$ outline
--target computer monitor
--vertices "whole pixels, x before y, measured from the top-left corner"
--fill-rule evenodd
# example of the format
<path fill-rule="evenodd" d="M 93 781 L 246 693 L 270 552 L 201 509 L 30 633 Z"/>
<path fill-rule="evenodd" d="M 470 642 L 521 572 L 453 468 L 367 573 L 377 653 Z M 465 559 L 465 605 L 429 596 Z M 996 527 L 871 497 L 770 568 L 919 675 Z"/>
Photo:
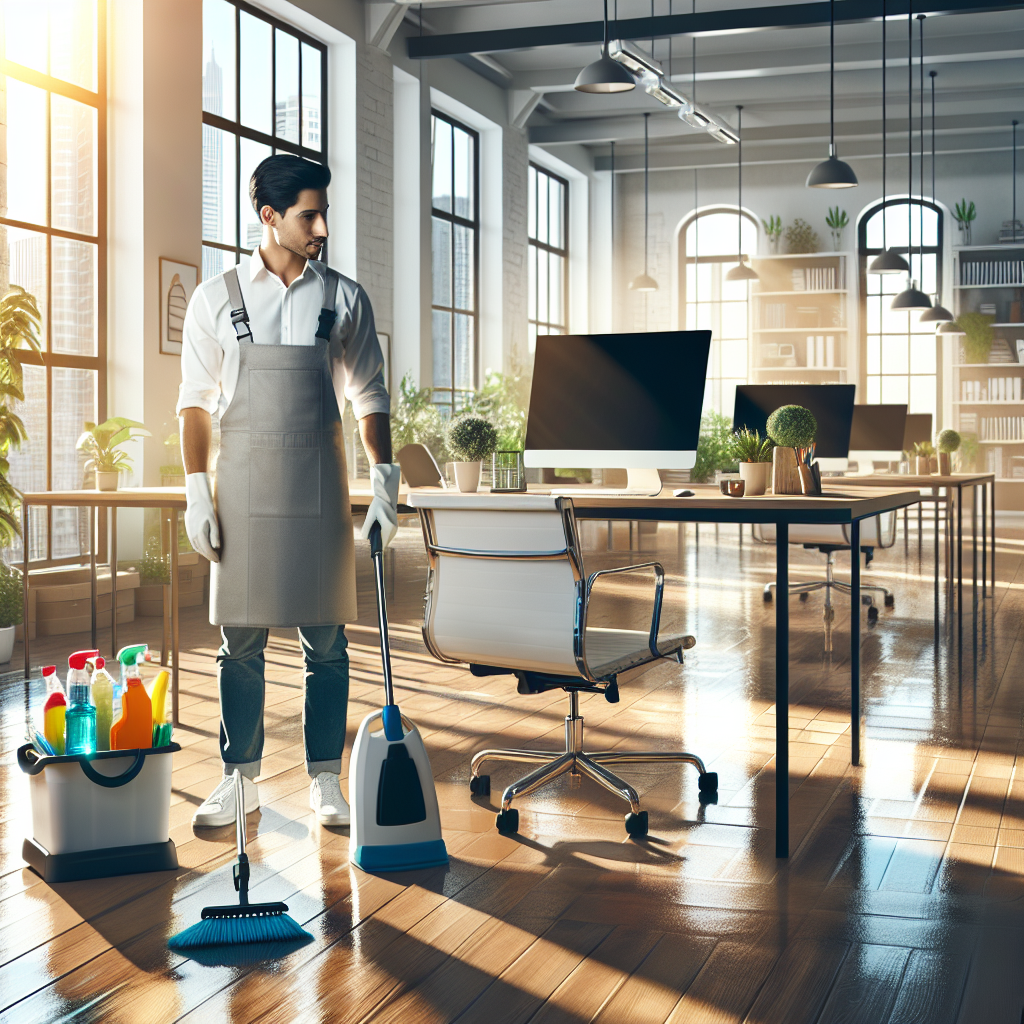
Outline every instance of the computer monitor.
<path fill-rule="evenodd" d="M 814 415 L 818 426 L 815 444 L 815 454 L 818 459 L 846 459 L 849 451 L 855 392 L 855 384 L 749 384 L 737 386 L 734 409 L 734 429 L 745 427 L 758 430 L 762 436 L 766 435 L 767 421 L 772 412 L 784 405 L 799 405 L 805 407 Z"/>
<path fill-rule="evenodd" d="M 850 451 L 860 463 L 869 463 L 865 468 L 871 469 L 870 462 L 898 460 L 903 449 L 902 444 L 906 428 L 907 404 L 854 405 L 850 441 Z"/>
<path fill-rule="evenodd" d="M 527 467 L 567 467 L 624 468 L 628 470 L 689 469 L 695 464 L 711 336 L 710 330 L 618 334 L 541 336 L 537 338 L 523 461 Z"/>
<path fill-rule="evenodd" d="M 933 438 L 932 414 L 907 414 L 903 443 L 903 451 L 911 452 L 916 443 L 931 442 Z"/>

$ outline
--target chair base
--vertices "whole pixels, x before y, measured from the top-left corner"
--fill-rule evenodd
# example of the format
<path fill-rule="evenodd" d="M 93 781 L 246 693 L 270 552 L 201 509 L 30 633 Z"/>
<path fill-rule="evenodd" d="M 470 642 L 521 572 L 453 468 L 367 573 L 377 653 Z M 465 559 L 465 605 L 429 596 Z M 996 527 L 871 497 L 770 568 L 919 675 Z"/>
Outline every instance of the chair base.
<path fill-rule="evenodd" d="M 578 691 L 569 690 L 570 712 L 565 719 L 565 748 L 564 752 L 515 749 L 484 749 L 473 756 L 471 764 L 471 788 L 476 792 L 480 791 L 477 781 L 489 777 L 481 775 L 481 766 L 490 760 L 537 764 L 537 768 L 507 787 L 502 795 L 498 824 L 514 822 L 515 826 L 502 831 L 515 831 L 518 824 L 518 813 L 510 813 L 513 800 L 528 795 L 567 773 L 575 789 L 584 776 L 625 800 L 631 807 L 626 823 L 627 831 L 633 835 L 646 833 L 646 813 L 641 811 L 639 796 L 633 786 L 609 770 L 608 765 L 652 763 L 686 763 L 694 765 L 700 774 L 699 784 L 702 796 L 716 795 L 718 782 L 717 773 L 708 772 L 702 760 L 693 753 L 669 751 L 619 751 L 587 752 L 583 750 L 583 718 L 579 713 Z M 644 821 L 643 833 L 638 830 L 637 819 L 642 814 Z"/>
<path fill-rule="evenodd" d="M 849 595 L 852 591 L 851 585 L 834 579 L 834 552 L 828 551 L 825 579 L 789 585 L 788 590 L 790 595 L 803 595 L 823 589 L 826 591 L 826 608 L 831 608 L 831 590 L 835 590 Z M 863 603 L 873 606 L 873 600 L 870 596 L 871 592 L 882 594 L 885 607 L 894 607 L 894 597 L 891 591 L 881 586 L 862 583 L 860 588 Z M 772 581 L 764 586 L 764 598 L 766 602 L 772 600 L 772 590 L 777 587 L 777 581 Z"/>

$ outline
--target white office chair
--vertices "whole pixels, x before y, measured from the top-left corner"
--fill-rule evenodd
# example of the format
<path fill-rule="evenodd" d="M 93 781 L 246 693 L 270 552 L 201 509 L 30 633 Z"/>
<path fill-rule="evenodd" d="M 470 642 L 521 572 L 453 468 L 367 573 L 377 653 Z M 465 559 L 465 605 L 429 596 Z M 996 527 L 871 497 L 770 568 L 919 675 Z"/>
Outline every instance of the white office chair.
<path fill-rule="evenodd" d="M 806 524 L 790 526 L 789 539 L 791 544 L 798 544 L 808 549 L 818 549 L 827 556 L 825 579 L 789 585 L 789 594 L 798 594 L 801 601 L 806 601 L 808 593 L 822 589 L 826 590 L 823 617 L 828 623 L 835 619 L 831 596 L 832 589 L 849 594 L 852 586 L 834 578 L 834 558 L 837 551 L 851 549 L 850 524 Z M 895 544 L 897 529 L 897 513 L 893 511 L 860 521 L 860 548 L 866 555 L 869 565 L 875 548 L 890 548 Z M 870 594 L 875 593 L 882 594 L 885 607 L 894 608 L 894 595 L 882 586 L 861 583 L 862 603 L 867 604 L 869 623 L 877 620 L 878 608 Z M 754 527 L 754 539 L 767 544 L 776 544 L 776 528 L 774 524 L 764 524 Z M 764 601 L 772 601 L 772 591 L 778 584 L 772 581 L 764 587 Z"/>
<path fill-rule="evenodd" d="M 618 702 L 618 675 L 663 657 L 682 661 L 682 652 L 695 644 L 694 638 L 683 634 L 658 635 L 665 573 L 659 563 L 653 562 L 585 574 L 572 502 L 570 498 L 538 495 L 468 497 L 436 493 L 410 495 L 419 510 L 429 564 L 423 634 L 428 650 L 441 661 L 468 664 L 475 675 L 514 674 L 523 695 L 561 687 L 569 696 L 564 751 L 485 749 L 472 758 L 471 792 L 488 796 L 491 779 L 480 768 L 491 760 L 533 763 L 539 767 L 504 790 L 496 823 L 500 832 L 518 831 L 518 812 L 511 803 L 568 772 L 574 784 L 584 775 L 629 802 L 626 830 L 633 837 L 647 834 L 648 812 L 642 811 L 636 790 L 608 769 L 617 764 L 682 762 L 694 765 L 700 773 L 699 788 L 704 800 L 716 799 L 718 779 L 695 754 L 672 751 L 585 752 L 578 692 L 601 692 L 610 703 Z M 588 612 L 594 584 L 612 574 L 650 572 L 654 585 L 649 631 L 597 627 L 588 624 Z"/>

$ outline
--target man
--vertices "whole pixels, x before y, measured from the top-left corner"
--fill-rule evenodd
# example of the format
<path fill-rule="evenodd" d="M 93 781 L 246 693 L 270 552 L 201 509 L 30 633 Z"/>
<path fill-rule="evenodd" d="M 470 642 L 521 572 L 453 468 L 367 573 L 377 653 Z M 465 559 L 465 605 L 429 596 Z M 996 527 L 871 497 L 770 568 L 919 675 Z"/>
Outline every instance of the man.
<path fill-rule="evenodd" d="M 264 651 L 270 627 L 297 626 L 305 665 L 303 732 L 311 807 L 322 825 L 348 825 L 350 809 L 340 790 L 339 776 L 346 724 L 349 671 L 344 623 L 356 618 L 354 550 L 341 415 L 346 396 L 352 403 L 371 468 L 374 495 L 363 528 L 364 539 L 377 521 L 386 546 L 396 533 L 399 466 L 391 464 L 389 402 L 371 306 L 364 289 L 318 262 L 326 237 L 328 167 L 288 155 L 274 155 L 261 162 L 251 177 L 249 195 L 263 226 L 259 249 L 232 269 L 199 285 L 190 301 L 183 328 L 182 383 L 178 405 L 187 493 L 186 530 L 193 547 L 211 561 L 210 622 L 221 627 L 223 641 L 217 656 L 221 715 L 220 748 L 225 776 L 192 818 L 195 826 L 222 826 L 235 820 L 232 771 L 241 770 L 246 814 L 259 808 L 257 785 L 263 747 Z M 213 487 L 209 467 L 213 412 L 219 412 L 221 440 Z"/>

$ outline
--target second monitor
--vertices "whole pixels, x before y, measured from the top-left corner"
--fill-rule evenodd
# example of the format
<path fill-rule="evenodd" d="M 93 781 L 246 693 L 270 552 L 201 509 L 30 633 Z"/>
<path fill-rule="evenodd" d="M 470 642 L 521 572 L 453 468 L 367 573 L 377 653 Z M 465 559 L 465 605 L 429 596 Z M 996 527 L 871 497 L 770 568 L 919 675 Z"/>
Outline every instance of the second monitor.
<path fill-rule="evenodd" d="M 744 427 L 758 430 L 762 437 L 767 434 L 767 421 L 772 412 L 785 405 L 799 405 L 808 409 L 814 416 L 817 422 L 815 454 L 818 459 L 844 459 L 848 457 L 856 386 L 852 384 L 775 384 L 753 385 L 738 385 L 736 391 L 733 428 L 737 430 Z"/>

